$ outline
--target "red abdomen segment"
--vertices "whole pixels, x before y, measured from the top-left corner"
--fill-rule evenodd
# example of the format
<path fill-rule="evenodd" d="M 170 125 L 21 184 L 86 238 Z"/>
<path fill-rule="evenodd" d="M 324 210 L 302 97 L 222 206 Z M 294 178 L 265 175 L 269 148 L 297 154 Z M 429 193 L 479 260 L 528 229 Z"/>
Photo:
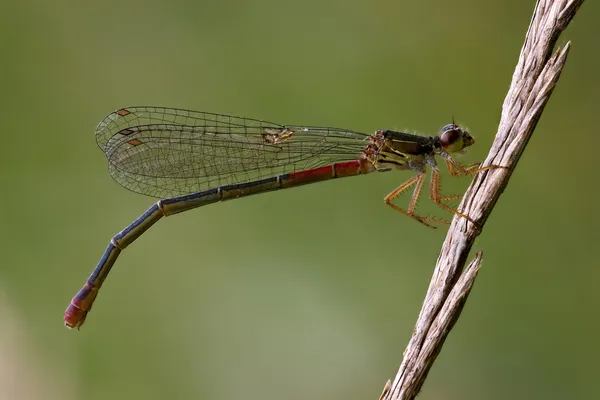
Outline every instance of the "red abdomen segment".
<path fill-rule="evenodd" d="M 84 322 L 88 312 L 91 310 L 91 307 L 97 295 L 99 288 L 91 286 L 87 281 L 84 286 L 72 300 L 66 311 L 65 310 L 64 319 L 65 325 L 69 328 L 79 328 Z"/>

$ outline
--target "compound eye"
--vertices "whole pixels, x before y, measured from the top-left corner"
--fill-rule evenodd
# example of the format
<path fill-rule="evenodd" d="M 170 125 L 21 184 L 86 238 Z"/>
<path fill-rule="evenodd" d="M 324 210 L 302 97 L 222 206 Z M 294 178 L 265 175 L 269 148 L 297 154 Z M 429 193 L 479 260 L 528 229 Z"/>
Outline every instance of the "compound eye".
<path fill-rule="evenodd" d="M 448 152 L 456 152 L 462 150 L 464 146 L 463 140 L 463 136 L 459 129 L 452 125 L 451 129 L 446 130 L 441 134 L 440 139 L 441 145 L 444 150 Z"/>

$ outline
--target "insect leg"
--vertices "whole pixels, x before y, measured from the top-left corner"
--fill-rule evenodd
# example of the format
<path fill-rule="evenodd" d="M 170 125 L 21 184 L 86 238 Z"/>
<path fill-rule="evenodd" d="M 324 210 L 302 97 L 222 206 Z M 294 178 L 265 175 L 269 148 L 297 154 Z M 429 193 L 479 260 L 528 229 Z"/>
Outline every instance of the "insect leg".
<path fill-rule="evenodd" d="M 384 200 L 386 204 L 395 210 L 400 212 L 409 217 L 418 221 L 426 226 L 436 229 L 436 227 L 429 223 L 447 223 L 447 222 L 436 218 L 422 217 L 414 214 L 416 206 L 426 175 L 424 172 L 422 172 L 408 180 L 386 196 Z M 409 203 L 408 209 L 404 209 L 393 204 L 392 201 L 413 185 L 415 185 L 415 187 Z"/>

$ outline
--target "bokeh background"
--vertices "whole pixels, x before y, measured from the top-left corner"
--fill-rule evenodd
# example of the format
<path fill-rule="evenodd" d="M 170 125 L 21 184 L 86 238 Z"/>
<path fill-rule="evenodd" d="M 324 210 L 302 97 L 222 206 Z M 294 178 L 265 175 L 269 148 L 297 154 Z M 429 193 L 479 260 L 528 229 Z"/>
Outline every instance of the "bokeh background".
<path fill-rule="evenodd" d="M 92 270 L 111 238 L 155 201 L 122 188 L 108 177 L 105 159 L 93 140 L 96 124 L 114 109 L 131 105 L 158 105 L 233 114 L 292 124 L 336 126 L 370 133 L 377 129 L 406 129 L 432 135 L 453 117 L 467 126 L 478 141 L 463 160 L 470 162 L 484 159 L 496 130 L 503 101 L 535 1 L 482 2 L 473 0 L 405 2 L 393 1 L 111 1 L 98 2 L 11 0 L 2 2 L 1 46 L 0 245 L 0 399 L 377 399 L 386 380 L 394 376 L 411 333 L 446 229 L 430 230 L 386 207 L 381 199 L 410 175 L 406 173 L 388 173 L 328 182 L 214 205 L 161 221 L 121 255 L 82 331 L 69 331 L 62 326 L 63 311 Z M 600 5 L 589 0 L 559 42 L 574 41 L 566 68 L 522 159 L 475 248 L 484 251 L 484 264 L 468 303 L 422 390 L 421 399 L 588 399 L 600 397 L 598 217 L 598 122 Z M 468 179 L 445 183 L 450 192 L 465 190 Z"/>

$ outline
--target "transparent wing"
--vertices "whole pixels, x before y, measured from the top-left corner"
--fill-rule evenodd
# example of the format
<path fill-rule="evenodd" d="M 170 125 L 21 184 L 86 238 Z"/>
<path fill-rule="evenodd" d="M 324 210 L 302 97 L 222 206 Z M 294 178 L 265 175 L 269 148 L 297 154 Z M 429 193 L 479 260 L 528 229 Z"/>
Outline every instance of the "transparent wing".
<path fill-rule="evenodd" d="M 177 109 L 154 107 L 131 107 L 115 111 L 101 121 L 96 130 L 96 141 L 108 158 L 110 174 L 119 184 L 132 191 L 160 198 L 184 195 L 224 185 L 240 183 L 313 168 L 337 162 L 358 159 L 362 151 L 368 144 L 369 135 L 340 129 L 320 127 L 286 126 L 264 121 L 238 117 Z"/>

